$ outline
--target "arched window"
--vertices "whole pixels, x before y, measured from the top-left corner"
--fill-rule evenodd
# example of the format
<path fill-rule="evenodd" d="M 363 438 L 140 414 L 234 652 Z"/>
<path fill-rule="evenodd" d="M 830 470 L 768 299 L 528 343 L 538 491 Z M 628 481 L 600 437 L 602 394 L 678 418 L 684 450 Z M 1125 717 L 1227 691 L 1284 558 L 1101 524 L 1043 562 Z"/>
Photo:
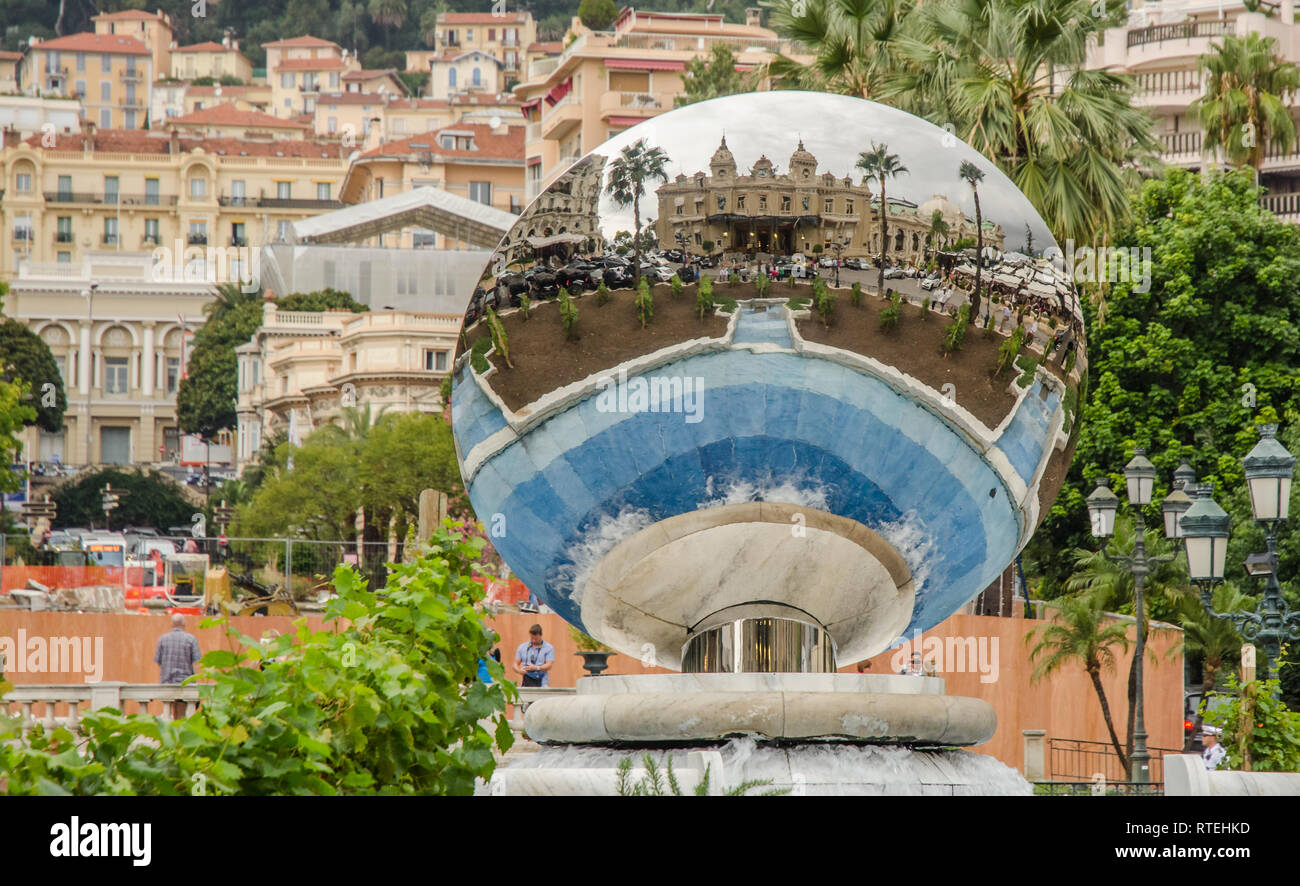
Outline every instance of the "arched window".
<path fill-rule="evenodd" d="M 479 67 L 474 67 L 472 74 L 472 82 L 475 87 L 481 86 L 481 72 Z"/>
<path fill-rule="evenodd" d="M 454 67 L 449 70 L 449 87 L 455 88 L 457 84 L 457 71 Z"/>

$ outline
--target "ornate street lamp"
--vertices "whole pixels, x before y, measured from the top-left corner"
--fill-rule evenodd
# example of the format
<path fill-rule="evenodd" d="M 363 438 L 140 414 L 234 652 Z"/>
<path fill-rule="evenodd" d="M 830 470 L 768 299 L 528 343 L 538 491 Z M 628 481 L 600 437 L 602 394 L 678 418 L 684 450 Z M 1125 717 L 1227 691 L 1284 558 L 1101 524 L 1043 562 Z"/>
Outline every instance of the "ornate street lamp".
<path fill-rule="evenodd" d="M 1132 781 L 1139 784 L 1150 783 L 1150 763 L 1144 713 L 1144 685 L 1145 615 L 1143 593 L 1145 579 L 1153 565 L 1171 561 L 1175 555 L 1148 556 L 1145 547 L 1145 529 L 1142 508 L 1150 504 L 1156 472 L 1153 464 L 1146 458 L 1144 449 L 1136 448 L 1133 459 L 1125 466 L 1126 491 L 1134 514 L 1135 536 L 1133 552 L 1129 556 L 1107 554 L 1103 543 L 1102 553 L 1105 558 L 1126 568 L 1134 577 L 1134 607 L 1137 625 L 1134 668 L 1136 680 L 1134 715 L 1133 750 L 1130 763 Z M 1115 516 L 1119 501 L 1104 478 L 1099 478 L 1097 488 L 1088 496 L 1087 503 L 1094 536 L 1105 540 L 1113 535 Z"/>
<path fill-rule="evenodd" d="M 1164 500 L 1161 507 L 1165 525 L 1165 534 L 1167 538 L 1174 540 L 1182 538 L 1182 530 L 1178 520 L 1192 506 L 1192 499 L 1187 492 L 1194 487 L 1194 475 L 1189 465 L 1185 461 L 1176 472 L 1173 490 Z"/>
<path fill-rule="evenodd" d="M 1279 525 L 1288 518 L 1292 475 L 1296 459 L 1275 438 L 1277 425 L 1260 425 L 1260 441 L 1243 460 L 1254 520 L 1265 529 L 1267 551 L 1249 555 L 1244 564 L 1247 574 L 1264 579 L 1265 585 L 1261 600 L 1253 612 L 1218 613 L 1213 609 L 1211 587 L 1224 577 L 1229 517 L 1205 494 L 1205 507 L 1200 497 L 1181 519 L 1188 549 L 1189 575 L 1202 584 L 1202 602 L 1209 615 L 1235 624 L 1245 640 L 1261 647 L 1267 660 L 1265 674 L 1268 679 L 1276 678 L 1282 642 L 1300 639 L 1300 612 L 1292 612 L 1284 600 L 1277 576 L 1278 562 L 1276 544 Z"/>

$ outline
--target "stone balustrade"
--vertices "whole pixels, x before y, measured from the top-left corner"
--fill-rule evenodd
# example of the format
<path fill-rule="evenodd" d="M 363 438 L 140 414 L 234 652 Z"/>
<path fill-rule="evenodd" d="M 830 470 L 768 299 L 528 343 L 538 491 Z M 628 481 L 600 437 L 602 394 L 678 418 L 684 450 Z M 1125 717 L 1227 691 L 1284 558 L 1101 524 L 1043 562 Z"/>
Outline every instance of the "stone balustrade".
<path fill-rule="evenodd" d="M 20 714 L 26 731 L 37 723 L 43 724 L 47 731 L 62 726 L 76 732 L 85 712 L 111 708 L 125 713 L 147 713 L 154 702 L 161 703 L 161 719 L 169 721 L 173 718 L 172 702 L 185 702 L 185 716 L 196 711 L 199 699 L 198 685 L 158 684 L 131 684 L 122 682 L 106 681 L 77 684 L 40 684 L 17 686 L 0 699 L 0 710 L 9 715 Z M 128 703 L 133 703 L 134 708 L 128 711 Z"/>

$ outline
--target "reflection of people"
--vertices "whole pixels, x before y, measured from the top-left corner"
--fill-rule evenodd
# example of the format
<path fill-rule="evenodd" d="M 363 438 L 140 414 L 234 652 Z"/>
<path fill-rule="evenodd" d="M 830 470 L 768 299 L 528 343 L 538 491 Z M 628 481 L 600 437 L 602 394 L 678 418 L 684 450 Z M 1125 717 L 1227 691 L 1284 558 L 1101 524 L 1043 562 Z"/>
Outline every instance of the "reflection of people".
<path fill-rule="evenodd" d="M 922 659 L 922 653 L 913 651 L 910 664 L 905 665 L 900 671 L 900 675 L 924 676 L 924 669 Z"/>
<path fill-rule="evenodd" d="M 514 668 L 523 678 L 521 685 L 525 687 L 544 687 L 549 685 L 549 672 L 554 662 L 554 647 L 544 640 L 541 624 L 534 624 L 530 629 L 530 640 L 519 645 L 516 652 Z"/>
<path fill-rule="evenodd" d="M 1204 747 L 1202 757 L 1205 768 L 1212 771 L 1218 768 L 1226 755 L 1226 751 L 1219 742 L 1219 737 L 1222 732 L 1221 728 L 1206 725 L 1202 728 Z"/>

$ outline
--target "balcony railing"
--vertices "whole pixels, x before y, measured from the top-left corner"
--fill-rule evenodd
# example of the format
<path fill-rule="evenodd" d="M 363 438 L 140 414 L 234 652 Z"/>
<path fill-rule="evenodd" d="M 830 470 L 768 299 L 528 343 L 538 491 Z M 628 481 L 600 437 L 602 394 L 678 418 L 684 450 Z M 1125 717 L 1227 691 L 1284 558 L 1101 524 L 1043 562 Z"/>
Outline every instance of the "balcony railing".
<path fill-rule="evenodd" d="M 190 245 L 207 245 L 208 239 L 206 234 L 200 234 L 192 233 L 187 236 L 187 243 Z"/>
<path fill-rule="evenodd" d="M 54 191 L 56 192 L 44 192 L 44 198 L 47 203 L 74 204 L 117 205 L 175 206 L 179 198 L 175 195 L 138 194 L 124 194 L 113 192 L 96 193 L 92 192 Z"/>
<path fill-rule="evenodd" d="M 15 228 L 13 231 L 13 238 L 15 241 L 26 242 L 31 242 L 33 239 L 33 231 L 29 228 Z"/>
<path fill-rule="evenodd" d="M 1296 220 L 1300 215 L 1300 192 L 1295 193 L 1277 194 L 1268 194 L 1261 197 L 1260 203 L 1263 208 L 1287 220 Z"/>
<path fill-rule="evenodd" d="M 728 45 L 738 52 L 750 49 L 772 53 L 779 52 L 789 54 L 794 46 L 789 40 L 705 35 L 688 35 L 629 33 L 621 36 L 614 43 L 615 48 L 693 52 L 711 49 L 713 45 L 723 44 Z"/>
<path fill-rule="evenodd" d="M 1222 36 L 1235 32 L 1235 22 L 1230 20 L 1217 20 L 1156 25 L 1130 30 L 1127 35 L 1127 46 L 1131 48 L 1144 45 L 1169 41 Z"/>
<path fill-rule="evenodd" d="M 1202 149 L 1203 135 L 1201 131 L 1189 131 L 1185 132 L 1166 133 L 1159 135 L 1163 146 L 1162 154 L 1167 155 L 1199 155 Z"/>
<path fill-rule="evenodd" d="M 113 233 L 106 233 L 102 235 L 101 242 L 104 245 L 118 245 L 118 235 Z"/>
<path fill-rule="evenodd" d="M 248 241 L 247 237 L 232 236 L 228 244 L 232 247 L 244 247 L 248 246 Z"/>
<path fill-rule="evenodd" d="M 70 231 L 57 231 L 55 235 L 55 242 L 60 243 L 70 243 L 74 242 L 74 234 Z"/>
<path fill-rule="evenodd" d="M 1166 71 L 1142 73 L 1135 75 L 1138 94 L 1146 96 L 1190 92 L 1200 93 L 1201 88 L 1200 73 L 1196 70 L 1173 70 Z"/>
<path fill-rule="evenodd" d="M 321 210 L 342 208 L 343 204 L 340 200 L 326 199 L 249 197 L 238 197 L 220 196 L 218 205 L 225 206 L 300 209 L 317 209 Z"/>

